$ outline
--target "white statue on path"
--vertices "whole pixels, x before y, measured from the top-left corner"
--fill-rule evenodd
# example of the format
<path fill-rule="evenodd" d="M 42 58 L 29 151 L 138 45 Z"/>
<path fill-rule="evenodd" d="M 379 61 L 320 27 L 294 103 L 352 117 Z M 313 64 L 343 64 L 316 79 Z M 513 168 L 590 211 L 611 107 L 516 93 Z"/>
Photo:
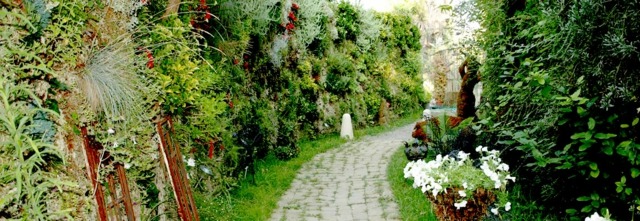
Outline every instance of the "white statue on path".
<path fill-rule="evenodd" d="M 343 138 L 349 139 L 353 139 L 354 135 L 353 134 L 353 129 L 350 114 L 344 114 L 342 117 L 342 121 L 341 128 L 340 137 Z"/>

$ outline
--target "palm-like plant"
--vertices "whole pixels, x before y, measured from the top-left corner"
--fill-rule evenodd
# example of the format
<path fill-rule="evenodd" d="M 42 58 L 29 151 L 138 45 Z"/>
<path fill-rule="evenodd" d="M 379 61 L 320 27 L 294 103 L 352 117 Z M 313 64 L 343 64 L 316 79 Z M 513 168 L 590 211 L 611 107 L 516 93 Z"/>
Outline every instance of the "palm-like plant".
<path fill-rule="evenodd" d="M 472 122 L 473 118 L 466 119 L 461 122 L 456 126 L 452 126 L 452 121 L 455 117 L 449 117 L 444 114 L 437 117 L 428 119 L 426 124 L 424 125 L 423 129 L 428 136 L 429 137 L 427 145 L 439 154 L 445 154 L 450 152 L 462 148 L 457 146 L 458 138 L 461 133 L 462 129 L 468 126 Z"/>

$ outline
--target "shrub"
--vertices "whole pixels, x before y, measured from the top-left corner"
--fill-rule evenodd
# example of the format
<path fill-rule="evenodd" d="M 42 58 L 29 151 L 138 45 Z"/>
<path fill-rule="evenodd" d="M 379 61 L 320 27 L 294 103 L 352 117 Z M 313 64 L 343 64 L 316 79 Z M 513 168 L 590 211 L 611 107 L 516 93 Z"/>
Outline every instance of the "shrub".
<path fill-rule="evenodd" d="M 356 78 L 355 67 L 353 63 L 349 57 L 343 54 L 339 53 L 333 53 L 327 60 L 327 76 L 325 84 L 325 88 L 330 92 L 340 95 L 344 95 L 348 93 L 351 93 L 356 85 Z"/>
<path fill-rule="evenodd" d="M 616 2 L 585 0 L 563 4 L 552 2 L 513 1 L 513 5 L 502 2 L 478 1 L 486 30 L 482 35 L 481 42 L 487 54 L 486 62 L 481 69 L 484 87 L 481 123 L 485 142 L 499 143 L 498 148 L 505 150 L 505 161 L 522 168 L 516 171 L 526 184 L 526 191 L 539 193 L 543 208 L 550 208 L 558 214 L 571 213 L 575 218 L 587 216 L 595 211 L 602 213 L 608 208 L 617 219 L 629 220 L 640 204 L 640 199 L 634 193 L 639 191 L 640 173 L 638 161 L 638 103 L 637 95 L 640 91 L 639 70 L 622 64 L 638 59 L 639 53 L 633 42 L 638 42 L 639 21 L 629 17 L 638 5 L 638 1 Z"/>
<path fill-rule="evenodd" d="M 361 31 L 361 25 L 359 20 L 360 16 L 358 8 L 346 1 L 341 1 L 338 5 L 338 9 L 336 15 L 336 26 L 338 34 L 338 38 L 342 41 L 347 40 L 355 42 L 360 35 Z"/>

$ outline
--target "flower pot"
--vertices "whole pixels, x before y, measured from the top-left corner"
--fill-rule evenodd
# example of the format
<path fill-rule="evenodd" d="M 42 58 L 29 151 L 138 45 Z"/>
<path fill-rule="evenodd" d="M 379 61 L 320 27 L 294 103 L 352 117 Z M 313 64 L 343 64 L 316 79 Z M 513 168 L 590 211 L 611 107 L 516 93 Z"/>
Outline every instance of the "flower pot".
<path fill-rule="evenodd" d="M 454 204 L 462 201 L 463 197 L 460 196 L 458 191 L 465 189 L 457 187 L 452 188 L 447 188 L 445 193 L 440 193 L 434 197 L 429 191 L 425 192 L 426 197 L 432 202 L 433 209 L 434 209 L 439 221 L 472 221 L 481 220 L 484 218 L 488 211 L 489 206 L 495 202 L 496 198 L 495 194 L 493 192 L 480 188 L 475 190 L 472 196 L 468 199 L 466 204 L 464 207 L 456 208 Z M 469 190 L 467 190 L 467 194 L 469 194 Z"/>

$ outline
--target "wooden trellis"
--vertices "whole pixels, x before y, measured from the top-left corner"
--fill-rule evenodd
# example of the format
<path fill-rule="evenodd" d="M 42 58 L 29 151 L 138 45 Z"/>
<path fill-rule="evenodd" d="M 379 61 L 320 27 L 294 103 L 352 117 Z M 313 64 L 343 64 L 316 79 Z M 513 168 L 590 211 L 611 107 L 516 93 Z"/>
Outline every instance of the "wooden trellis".
<path fill-rule="evenodd" d="M 101 165 L 107 165 L 113 162 L 109 154 L 100 143 L 96 141 L 94 136 L 88 135 L 86 127 L 82 127 L 81 131 L 83 139 L 88 171 L 96 201 L 98 212 L 98 217 L 100 221 L 108 221 L 108 212 L 116 220 L 122 220 L 121 210 L 120 206 L 123 204 L 128 221 L 135 221 L 135 216 L 130 195 L 130 190 L 127 182 L 126 175 L 123 165 L 119 163 L 114 163 L 113 166 L 114 166 L 121 192 L 121 197 L 118 199 L 114 177 L 114 173 L 107 174 L 107 180 L 109 192 L 111 199 L 111 203 L 107 206 L 105 202 L 104 192 L 102 185 L 98 180 L 99 169 Z"/>
<path fill-rule="evenodd" d="M 170 117 L 168 116 L 160 119 L 157 123 L 157 132 L 160 138 L 159 149 L 161 153 L 174 190 L 174 194 L 178 207 L 178 213 L 181 219 L 185 221 L 199 221 L 199 218 L 191 190 L 180 149 L 173 140 L 171 135 L 173 132 L 173 125 Z"/>

